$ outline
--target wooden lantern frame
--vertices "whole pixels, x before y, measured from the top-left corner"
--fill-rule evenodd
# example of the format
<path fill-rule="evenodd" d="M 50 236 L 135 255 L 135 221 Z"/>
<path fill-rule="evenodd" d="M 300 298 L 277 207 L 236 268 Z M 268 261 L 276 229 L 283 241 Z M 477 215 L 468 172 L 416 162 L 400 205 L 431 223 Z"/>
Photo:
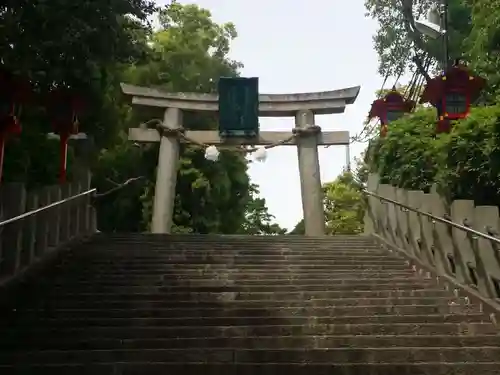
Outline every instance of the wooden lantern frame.
<path fill-rule="evenodd" d="M 460 64 L 456 64 L 448 69 L 443 75 L 436 76 L 427 83 L 420 99 L 420 103 L 428 103 L 439 109 L 438 118 L 440 120 L 446 119 L 451 120 L 457 120 L 465 118 L 469 115 L 471 104 L 478 98 L 479 94 L 486 84 L 486 80 L 470 73 L 466 66 Z M 466 107 L 464 112 L 459 113 L 448 113 L 446 106 L 446 94 L 457 94 L 465 96 L 465 103 Z"/>
<path fill-rule="evenodd" d="M 399 92 L 394 89 L 387 94 L 382 98 L 375 100 L 372 104 L 371 109 L 368 116 L 370 120 L 375 117 L 379 118 L 382 125 L 387 125 L 391 122 L 388 118 L 388 113 L 392 111 L 396 111 L 405 113 L 409 113 L 413 110 L 415 106 L 415 102 L 410 100 L 406 100 Z"/>

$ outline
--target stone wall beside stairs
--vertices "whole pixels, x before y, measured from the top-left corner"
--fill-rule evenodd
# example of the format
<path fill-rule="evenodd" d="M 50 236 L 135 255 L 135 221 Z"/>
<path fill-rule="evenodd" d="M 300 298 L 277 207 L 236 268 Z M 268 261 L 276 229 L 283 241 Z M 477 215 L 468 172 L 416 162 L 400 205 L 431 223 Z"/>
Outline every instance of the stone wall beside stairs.
<path fill-rule="evenodd" d="M 369 195 L 367 212 L 365 218 L 365 233 L 373 235 L 385 245 L 402 251 L 438 276 L 443 276 L 475 292 L 489 302 L 495 305 L 500 297 L 500 244 L 495 240 L 500 232 L 500 221 L 498 206 L 476 206 L 472 200 L 456 200 L 449 204 L 433 189 L 428 193 L 416 190 L 407 190 L 380 183 L 378 174 L 370 174 L 367 189 L 378 196 Z M 465 231 L 463 227 L 469 228 L 486 235 Z M 400 202 L 401 206 L 390 201 Z"/>

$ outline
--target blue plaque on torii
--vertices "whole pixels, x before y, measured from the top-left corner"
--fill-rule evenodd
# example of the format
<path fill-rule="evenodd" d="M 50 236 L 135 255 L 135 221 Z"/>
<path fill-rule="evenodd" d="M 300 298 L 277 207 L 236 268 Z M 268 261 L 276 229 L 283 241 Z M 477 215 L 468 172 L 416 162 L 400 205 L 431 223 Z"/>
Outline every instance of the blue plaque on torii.
<path fill-rule="evenodd" d="M 218 84 L 219 100 L 219 133 L 222 138 L 240 137 L 249 138 L 253 138 L 258 137 L 259 131 L 259 101 L 258 78 L 254 77 L 250 78 L 232 77 L 221 77 Z"/>

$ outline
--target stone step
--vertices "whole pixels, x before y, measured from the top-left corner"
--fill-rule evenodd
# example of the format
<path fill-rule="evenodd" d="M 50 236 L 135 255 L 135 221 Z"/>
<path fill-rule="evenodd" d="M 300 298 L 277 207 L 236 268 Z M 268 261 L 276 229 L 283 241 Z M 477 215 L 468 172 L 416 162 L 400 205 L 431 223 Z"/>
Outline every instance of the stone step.
<path fill-rule="evenodd" d="M 314 237 L 294 236 L 287 235 L 271 236 L 258 236 L 238 235 L 216 234 L 172 234 L 128 233 L 126 234 L 103 234 L 100 238 L 94 236 L 93 243 L 109 243 L 116 244 L 121 242 L 128 243 L 132 243 L 136 242 L 140 243 L 197 243 L 195 242 L 208 243 L 213 242 L 227 245 L 233 243 L 250 243 L 255 242 L 268 244 L 285 243 L 289 243 L 293 244 L 300 243 L 312 244 L 323 243 L 345 243 L 352 244 L 356 243 L 369 244 L 374 245 L 373 237 L 361 235 L 342 235 Z"/>
<path fill-rule="evenodd" d="M 388 363 L 395 364 L 404 363 L 449 362 L 462 361 L 470 363 L 479 362 L 494 362 L 500 358 L 500 347 L 469 347 L 439 348 L 417 347 L 394 347 L 390 348 L 339 348 L 317 349 L 262 349 L 258 348 L 250 349 L 215 348 L 161 349 L 126 349 L 103 350 L 48 350 L 17 353 L 13 352 L 8 353 L 0 352 L 0 363 L 8 363 L 15 364 L 25 361 L 33 364 L 74 363 L 144 362 L 185 363 L 208 363 L 212 364 L 223 363 L 313 363 L 317 364 L 324 363 L 332 364 L 337 363 Z"/>
<path fill-rule="evenodd" d="M 285 252 L 294 253 L 292 252 L 303 253 L 312 252 L 328 254 L 329 253 L 353 251 L 363 252 L 366 251 L 390 253 L 399 253 L 376 245 L 356 244 L 334 244 L 330 243 L 316 244 L 289 244 L 284 243 L 280 244 L 250 243 L 246 244 L 242 243 L 224 244 L 212 242 L 205 243 L 170 243 L 164 244 L 160 243 L 102 244 L 95 244 L 89 247 L 90 252 L 99 250 L 102 253 L 123 251 L 124 253 L 131 252 L 138 254 L 152 252 L 164 252 L 164 253 L 185 251 L 192 252 L 217 251 L 222 253 L 249 252 L 262 252 L 275 253 Z"/>
<path fill-rule="evenodd" d="M 81 263 L 87 267 L 102 267 L 131 266 L 148 266 L 156 264 L 165 265 L 176 265 L 180 266 L 191 263 L 195 265 L 201 264 L 212 265 L 215 267 L 222 267 L 225 265 L 231 265 L 234 267 L 250 267 L 257 268 L 261 266 L 268 269 L 271 266 L 276 266 L 282 268 L 306 266 L 317 266 L 322 265 L 340 268 L 339 266 L 349 267 L 354 266 L 358 266 L 362 264 L 366 267 L 372 266 L 384 266 L 388 267 L 404 265 L 406 260 L 402 258 L 392 257 L 382 258 L 378 256 L 372 256 L 364 258 L 360 257 L 334 257 L 330 258 L 320 257 L 293 257 L 275 257 L 272 259 L 267 259 L 268 257 L 257 258 L 227 257 L 208 257 L 204 256 L 192 257 L 182 257 L 167 256 L 163 257 L 145 257 L 138 259 L 112 257 L 102 257 L 90 259 L 69 259 L 61 260 L 60 266 L 76 266 Z M 411 268 L 406 265 L 406 269 Z"/>
<path fill-rule="evenodd" d="M 151 326 L 160 327 L 205 327 L 228 326 L 232 327 L 293 325 L 298 326 L 304 325 L 315 326 L 320 325 L 376 323 L 380 324 L 393 323 L 405 324 L 432 323 L 490 323 L 490 319 L 482 314 L 456 314 L 451 315 L 437 314 L 431 315 L 432 311 L 427 315 L 398 315 L 397 311 L 383 315 L 370 314 L 366 311 L 360 311 L 360 316 L 335 314 L 321 315 L 325 312 L 320 310 L 317 315 L 307 316 L 303 310 L 296 315 L 286 315 L 286 311 L 281 315 L 271 315 L 273 312 L 266 312 L 256 311 L 257 316 L 247 315 L 250 311 L 229 311 L 213 310 L 210 314 L 203 310 L 200 314 L 195 310 L 170 309 L 153 312 L 143 311 L 142 315 L 129 310 L 100 311 L 86 315 L 82 310 L 71 313 L 40 313 L 35 316 L 28 314 L 19 315 L 14 319 L 0 322 L 0 327 L 6 330 L 15 327 L 21 330 L 28 330 L 35 329 L 37 325 L 49 326 L 55 329 L 61 329 L 81 327 L 147 327 Z M 181 315 L 185 311 L 187 316 Z"/>
<path fill-rule="evenodd" d="M 398 254 L 378 247 L 366 248 L 368 247 L 346 249 L 340 248 L 317 249 L 315 248 L 308 249 L 274 248 L 236 249 L 216 248 L 212 247 L 196 248 L 191 247 L 172 249 L 150 247 L 141 251 L 141 255 L 159 256 L 157 255 L 188 256 L 213 255 L 230 256 L 288 256 L 292 257 L 313 256 L 335 257 L 336 256 L 364 256 L 369 255 L 394 256 Z M 132 254 L 136 255 L 137 249 L 129 247 L 111 247 L 106 246 L 100 247 L 95 246 L 84 253 L 78 252 L 71 252 L 67 253 L 66 258 L 75 258 L 88 259 L 94 256 L 102 256 L 106 257 L 115 255 L 124 256 Z"/>
<path fill-rule="evenodd" d="M 392 305 L 388 304 L 370 305 L 361 302 L 357 305 L 340 305 L 336 306 L 328 305 L 323 306 L 306 303 L 296 303 L 292 306 L 283 307 L 278 304 L 271 306 L 260 306 L 256 304 L 242 303 L 238 304 L 222 303 L 181 303 L 165 301 L 143 302 L 115 301 L 102 302 L 53 300 L 55 301 L 44 301 L 39 305 L 26 306 L 21 308 L 3 312 L 3 316 L 16 317 L 32 311 L 40 316 L 55 316 L 63 318 L 65 313 L 69 314 L 68 310 L 73 310 L 75 315 L 81 316 L 81 310 L 87 311 L 88 316 L 101 317 L 195 317 L 266 317 L 307 316 L 318 317 L 318 316 L 343 318 L 344 323 L 350 319 L 359 316 L 373 316 L 374 321 L 386 315 L 408 315 L 408 320 L 415 321 L 416 317 L 420 316 L 420 321 L 426 321 L 422 316 L 428 314 L 436 314 L 445 315 L 465 313 L 482 315 L 476 317 L 482 319 L 483 315 L 478 305 L 457 305 L 451 306 L 446 304 L 438 305 Z M 471 314 L 470 318 L 476 316 Z M 434 318 L 429 316 L 428 320 Z"/>
<path fill-rule="evenodd" d="M 71 271 L 77 271 L 84 267 L 90 270 L 101 273 L 119 273 L 138 272 L 143 273 L 173 271 L 195 271 L 200 269 L 216 271 L 222 271 L 235 268 L 224 264 L 210 264 L 194 265 L 186 264 L 162 265 L 161 263 L 139 264 L 116 264 L 112 262 L 108 264 L 101 264 L 97 265 L 93 264 L 75 263 L 59 265 L 50 270 L 57 272 L 58 270 Z M 322 264 L 310 265 L 299 265 L 289 264 L 285 266 L 268 265 L 264 264 L 258 265 L 238 265 L 237 269 L 241 272 L 279 272 L 326 273 L 340 271 L 344 272 L 375 271 L 388 272 L 401 270 L 405 271 L 410 268 L 402 262 L 399 262 L 391 265 L 385 264 L 376 264 L 336 265 L 337 264 L 329 265 Z"/>
<path fill-rule="evenodd" d="M 199 241 L 161 241 L 139 240 L 131 239 L 129 242 L 117 240 L 107 241 L 90 241 L 91 247 L 106 246 L 115 248 L 124 247 L 137 247 L 141 249 L 151 247 L 176 248 L 183 248 L 212 247 L 232 249 L 253 247 L 270 249 L 284 247 L 288 247 L 298 249 L 314 249 L 334 247 L 368 247 L 379 248 L 381 247 L 372 241 L 318 241 L 309 239 L 305 241 L 243 241 L 239 240 L 235 241 L 228 240 L 220 241 L 213 241 L 209 240 Z"/>
<path fill-rule="evenodd" d="M 158 292 L 163 293 L 188 292 L 198 291 L 199 292 L 266 292 L 275 291 L 280 292 L 287 291 L 323 291 L 327 290 L 332 291 L 367 290 L 384 290 L 392 288 L 399 290 L 407 290 L 420 289 L 428 287 L 435 287 L 435 282 L 432 280 L 424 280 L 416 282 L 407 280 L 406 281 L 378 283 L 365 282 L 354 285 L 348 284 L 341 284 L 328 286 L 315 284 L 301 285 L 258 285 L 246 286 L 242 285 L 234 286 L 208 285 L 190 286 L 155 286 L 151 285 L 147 286 L 133 285 L 108 286 L 98 285 L 80 285 L 77 289 L 74 285 L 70 288 L 60 287 L 53 287 L 51 290 L 58 293 L 62 292 L 65 293 L 69 290 L 76 292 L 83 293 L 154 293 Z"/>
<path fill-rule="evenodd" d="M 219 248 L 231 250 L 246 249 L 274 249 L 287 248 L 299 250 L 317 249 L 318 250 L 322 249 L 327 250 L 331 248 L 381 248 L 376 243 L 363 241 L 359 242 L 337 241 L 339 242 L 326 241 L 305 241 L 301 242 L 297 241 L 212 241 L 152 241 L 142 240 L 136 241 L 132 240 L 128 242 L 124 241 L 95 242 L 91 243 L 92 247 L 106 246 L 111 249 L 128 247 L 140 250 L 152 248 L 162 248 L 171 250 L 180 249 L 215 248 Z"/>
<path fill-rule="evenodd" d="M 500 347 L 500 335 L 460 336 L 432 335 L 426 336 L 422 335 L 378 336 L 320 336 L 258 336 L 212 338 L 208 337 L 186 338 L 169 338 L 147 339 L 136 338 L 126 339 L 90 338 L 86 339 L 78 338 L 63 338 L 53 337 L 49 340 L 44 337 L 32 337 L 4 342 L 0 336 L 0 350 L 7 352 L 22 350 L 55 350 L 59 349 L 70 350 L 108 350 L 116 348 L 127 349 L 214 348 L 228 348 L 243 349 L 248 348 L 271 349 L 306 348 L 324 349 L 331 348 L 364 348 L 419 347 L 437 348 L 442 347 L 462 347 L 473 346 Z"/>
<path fill-rule="evenodd" d="M 239 258 L 229 259 L 170 259 L 166 257 L 161 258 L 150 257 L 152 258 L 129 259 L 131 258 L 121 259 L 97 259 L 85 265 L 90 266 L 108 265 L 112 263 L 121 267 L 133 266 L 140 267 L 146 267 L 152 265 L 169 265 L 173 266 L 182 265 L 204 265 L 221 264 L 219 265 L 229 264 L 240 267 L 256 266 L 256 265 L 268 267 L 275 266 L 289 267 L 294 265 L 299 266 L 309 265 L 314 266 L 320 265 L 325 266 L 333 265 L 340 266 L 366 266 L 367 264 L 375 266 L 385 266 L 400 265 L 402 260 L 391 257 L 390 259 L 384 260 L 377 257 L 373 257 L 369 259 L 362 259 L 354 257 L 338 259 L 319 259 L 302 260 L 293 262 L 285 259 L 272 260 L 266 259 L 243 259 Z"/>
<path fill-rule="evenodd" d="M 259 252 L 278 252 L 282 251 L 291 252 L 321 252 L 326 253 L 340 251 L 369 251 L 390 253 L 389 249 L 384 248 L 373 244 L 344 244 L 340 243 L 306 244 L 276 243 L 272 244 L 254 243 L 242 243 L 224 244 L 213 242 L 187 244 L 189 243 L 134 243 L 128 244 L 124 243 L 120 244 L 95 244 L 90 247 L 90 250 L 98 249 L 102 252 L 114 252 L 119 251 L 128 252 L 135 251 L 136 253 L 153 251 L 158 252 L 205 251 L 232 252 L 237 252 L 241 251 L 248 252 L 254 251 Z"/>
<path fill-rule="evenodd" d="M 206 249 L 192 250 L 175 249 L 171 250 L 166 249 L 145 249 L 138 254 L 129 249 L 118 250 L 104 249 L 100 250 L 92 249 L 85 253 L 73 252 L 69 252 L 60 260 L 67 260 L 80 259 L 86 261 L 94 259 L 97 257 L 104 259 L 123 259 L 129 257 L 133 254 L 137 255 L 139 259 L 156 258 L 177 258 L 182 257 L 190 259 L 203 257 L 212 258 L 247 258 L 260 259 L 264 258 L 275 259 L 284 259 L 297 260 L 310 258 L 315 259 L 322 259 L 365 258 L 381 257 L 383 259 L 403 259 L 403 256 L 398 253 L 379 249 L 329 249 L 324 251 L 308 250 L 299 251 L 283 249 L 267 249 L 264 251 L 250 249 L 240 250 Z"/>
<path fill-rule="evenodd" d="M 388 307 L 417 305 L 430 306 L 468 306 L 469 304 L 467 297 L 456 297 L 452 296 L 438 297 L 397 297 L 385 298 L 381 297 L 361 298 L 340 298 L 336 299 L 326 298 L 312 298 L 301 300 L 294 299 L 290 300 L 278 300 L 276 299 L 268 300 L 264 303 L 260 300 L 247 300 L 243 298 L 239 298 L 236 293 L 229 293 L 217 300 L 199 301 L 201 300 L 170 300 L 167 293 L 163 301 L 151 301 L 165 304 L 163 306 L 189 307 L 204 308 L 254 308 L 263 309 L 293 307 L 307 307 L 312 308 L 325 307 L 330 308 L 344 306 L 383 306 Z M 51 299 L 45 298 L 44 301 L 48 303 L 51 301 L 62 301 L 59 295 L 54 295 Z M 79 300 L 85 303 L 91 303 L 92 300 L 82 298 Z M 106 301 L 96 301 L 99 303 Z M 135 303 L 139 301 L 129 301 Z"/>
<path fill-rule="evenodd" d="M 429 374 L 436 375 L 497 375 L 500 362 L 471 363 L 465 362 L 445 363 L 441 362 L 425 363 L 402 363 L 398 364 L 376 363 L 368 363 L 352 364 L 348 363 L 320 364 L 305 363 L 297 364 L 264 364 L 260 363 L 244 364 L 173 363 L 157 362 L 146 362 L 124 363 L 116 362 L 96 364 L 76 364 L 72 362 L 59 364 L 45 365 L 34 365 L 0 366 L 0 373 L 12 375 L 39 374 L 64 375 L 108 375 L 112 374 L 129 375 L 163 375 L 167 374 L 184 375 L 202 374 L 207 375 L 235 374 L 242 375 L 274 375 L 284 373 L 288 375 L 419 375 Z"/>
<path fill-rule="evenodd" d="M 132 286 L 141 286 L 146 285 L 162 287 L 163 286 L 183 286 L 198 287 L 234 285 L 243 288 L 257 286 L 257 287 L 271 285 L 275 287 L 291 285 L 289 286 L 323 285 L 327 290 L 330 285 L 338 286 L 343 285 L 354 286 L 370 284 L 372 285 L 383 284 L 387 284 L 390 280 L 397 284 L 426 282 L 426 280 L 419 276 L 394 278 L 396 277 L 364 278 L 341 278 L 332 276 L 330 279 L 285 279 L 281 280 L 271 279 L 241 279 L 239 280 L 234 278 L 214 280 L 208 279 L 184 279 L 168 280 L 160 277 L 156 282 L 147 280 L 145 281 L 134 279 L 97 279 L 93 281 L 84 279 L 80 280 L 71 279 L 65 280 L 57 280 L 52 285 L 57 286 L 82 288 L 96 286 L 115 286 L 119 287 Z"/>
<path fill-rule="evenodd" d="M 368 290 L 334 291 L 329 290 L 317 291 L 263 292 L 222 292 L 218 293 L 204 292 L 182 292 L 163 294 L 165 293 L 144 293 L 140 294 L 124 293 L 82 293 L 76 294 L 70 291 L 66 293 L 57 293 L 57 299 L 64 300 L 91 301 L 95 301 L 99 303 L 110 301 L 115 302 L 122 300 L 129 302 L 151 302 L 158 301 L 162 302 L 167 299 L 170 301 L 183 301 L 187 300 L 210 301 L 223 300 L 235 296 L 241 300 L 259 301 L 276 300 L 294 300 L 350 298 L 391 298 L 414 297 L 451 297 L 452 293 L 443 289 L 432 289 L 405 290 Z"/>
<path fill-rule="evenodd" d="M 215 272 L 210 270 L 188 270 L 178 271 L 166 270 L 162 272 L 158 270 L 154 272 L 129 272 L 125 273 L 121 272 L 107 273 L 96 273 L 91 269 L 87 269 L 83 272 L 67 272 L 59 274 L 54 280 L 60 279 L 87 280 L 100 280 L 104 279 L 113 280 L 131 280 L 156 281 L 159 279 L 216 279 L 228 276 L 232 278 L 243 279 L 263 278 L 270 279 L 326 279 L 352 276 L 352 271 L 343 270 L 326 273 L 278 272 L 277 271 L 267 272 L 242 272 L 238 270 L 231 270 Z M 359 271 L 357 275 L 366 278 L 381 278 L 394 277 L 398 278 L 409 277 L 414 277 L 417 272 L 410 270 L 401 270 L 393 271 L 389 273 L 376 270 Z"/>
<path fill-rule="evenodd" d="M 292 246 L 297 245 L 307 245 L 311 246 L 336 244 L 339 245 L 359 245 L 357 246 L 367 245 L 372 246 L 376 244 L 371 237 L 357 238 L 354 237 L 341 239 L 336 236 L 332 237 L 303 237 L 297 236 L 293 237 L 287 236 L 233 236 L 224 234 L 219 236 L 211 235 L 199 235 L 191 234 L 180 236 L 172 235 L 162 238 L 148 235 L 135 238 L 127 236 L 119 237 L 111 237 L 102 241 L 90 241 L 93 245 L 100 244 L 147 244 L 170 245 L 176 244 L 181 245 L 208 244 L 215 244 L 221 246 L 241 246 L 254 244 L 271 246 L 288 245 Z"/>
<path fill-rule="evenodd" d="M 280 325 L 210 326 L 152 326 L 149 319 L 128 320 L 121 322 L 115 319 L 115 324 L 122 323 L 121 325 L 109 326 L 109 321 L 104 325 L 87 325 L 83 327 L 52 327 L 48 325 L 27 326 L 21 325 L 2 329 L 2 339 L 6 339 L 29 337 L 61 337 L 68 338 L 72 337 L 103 338 L 174 338 L 217 337 L 252 336 L 341 335 L 480 335 L 497 334 L 498 330 L 493 324 L 484 322 L 438 323 L 399 323 L 395 322 L 379 323 L 339 324 L 289 325 L 284 324 Z"/>
<path fill-rule="evenodd" d="M 93 246 L 104 245 L 118 246 L 119 245 L 133 244 L 144 245 L 171 246 L 175 245 L 182 246 L 192 246 L 202 244 L 214 246 L 229 247 L 251 245 L 256 245 L 268 247 L 287 246 L 300 246 L 298 247 L 310 246 L 315 248 L 320 245 L 324 246 L 329 245 L 338 245 L 367 246 L 379 246 L 372 238 L 359 241 L 355 239 L 349 240 L 336 240 L 331 238 L 313 238 L 309 237 L 303 238 L 294 238 L 296 239 L 282 237 L 268 238 L 247 238 L 242 240 L 241 238 L 230 238 L 224 235 L 224 238 L 190 238 L 191 234 L 186 237 L 175 239 L 170 237 L 167 241 L 156 238 L 140 238 L 136 239 L 132 238 L 122 240 L 117 238 L 110 239 L 107 241 L 100 241 L 92 240 L 87 242 Z"/>

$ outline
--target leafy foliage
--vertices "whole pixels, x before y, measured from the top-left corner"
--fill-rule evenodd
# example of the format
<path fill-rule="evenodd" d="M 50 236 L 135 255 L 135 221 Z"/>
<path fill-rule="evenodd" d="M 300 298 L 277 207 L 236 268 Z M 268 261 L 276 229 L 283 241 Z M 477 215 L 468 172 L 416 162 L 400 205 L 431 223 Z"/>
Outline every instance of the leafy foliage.
<path fill-rule="evenodd" d="M 456 124 L 454 130 L 448 135 L 443 135 L 438 144 L 439 154 L 443 156 L 445 168 L 440 168 L 436 180 L 443 193 L 451 199 L 472 199 L 478 204 L 500 205 L 500 178 L 500 105 L 488 107 L 483 107 L 475 109 L 468 118 Z"/>
<path fill-rule="evenodd" d="M 258 188 L 255 184 L 251 184 L 250 188 L 251 194 L 250 198 L 247 203 L 246 210 L 246 218 L 245 222 L 241 228 L 241 233 L 248 234 L 255 234 L 257 235 L 270 234 L 274 235 L 285 234 L 286 230 L 282 228 L 277 224 L 273 222 L 274 216 L 269 213 L 266 206 L 266 201 L 258 196 L 259 192 Z"/>
<path fill-rule="evenodd" d="M 461 57 L 467 60 L 474 73 L 487 78 L 489 85 L 478 102 L 483 106 L 474 108 L 467 119 L 455 122 L 451 134 L 435 135 L 436 110 L 421 107 L 414 113 L 390 124 L 388 136 L 383 139 L 377 138 L 372 140 L 367 151 L 366 159 L 370 170 L 380 174 L 383 182 L 409 189 L 419 189 L 428 190 L 433 184 L 449 199 L 473 199 L 478 204 L 491 204 L 500 205 L 498 176 L 500 167 L 499 146 L 499 131 L 500 115 L 498 101 L 500 94 L 500 11 L 497 0 L 480 0 L 472 2 L 459 0 L 449 0 L 449 34 L 451 58 Z M 424 55 L 431 57 L 433 61 L 438 61 L 443 50 L 435 41 L 424 38 L 411 30 L 412 19 L 427 10 L 433 2 L 428 0 L 402 0 L 402 2 L 366 0 L 366 5 L 369 15 L 378 20 L 380 28 L 374 39 L 375 47 L 379 55 L 381 74 L 395 74 L 413 67 L 412 55 L 420 57 L 421 62 Z"/>
<path fill-rule="evenodd" d="M 427 109 L 418 111 L 412 115 L 391 123 L 387 137 L 373 140 L 368 151 L 371 170 L 379 173 L 383 182 L 408 189 L 417 189 L 428 190 L 434 183 L 445 196 L 450 199 L 473 199 L 478 204 L 500 204 L 498 193 L 500 186 L 499 180 L 500 172 L 500 106 L 474 108 L 468 118 L 455 123 L 450 134 L 441 134 L 436 137 L 434 131 L 435 123 L 433 110 Z"/>
<path fill-rule="evenodd" d="M 435 113 L 433 109 L 428 108 L 416 112 L 391 123 L 389 127 L 389 132 L 385 138 L 377 138 L 372 141 L 368 150 L 368 157 L 371 163 L 371 170 L 379 173 L 383 182 L 410 189 L 428 189 L 433 182 L 436 171 L 436 160 L 437 154 L 435 145 Z"/>
<path fill-rule="evenodd" d="M 0 51 L 5 67 L 33 81 L 35 95 L 30 105 L 23 109 L 23 134 L 10 140 L 6 148 L 4 181 L 25 181 L 29 186 L 56 183 L 59 142 L 46 140 L 46 134 L 52 130 L 42 104 L 51 87 L 64 86 L 74 88 L 85 100 L 85 113 L 80 117 L 81 129 L 90 136 L 93 149 L 84 156 L 76 145 L 70 149 L 69 172 L 77 165 L 90 165 L 94 173 L 93 184 L 100 191 L 107 190 L 128 179 L 143 176 L 140 180 L 97 201 L 99 229 L 103 231 L 145 231 L 150 221 L 159 145 L 138 146 L 128 142 L 126 132 L 127 127 L 136 127 L 141 121 L 162 117 L 162 113 L 151 109 L 133 109 L 121 100 L 119 83 L 123 81 L 140 85 L 155 86 L 174 91 L 214 92 L 219 76 L 237 76 L 241 64 L 228 58 L 230 43 L 237 35 L 233 24 L 217 24 L 212 20 L 210 12 L 195 5 L 181 5 L 174 1 L 162 9 L 157 9 L 152 0 L 113 0 L 106 2 L 91 0 L 77 6 L 66 0 L 8 1 L 0 6 Z M 264 201 L 258 199 L 247 175 L 247 162 L 241 153 L 224 151 L 218 163 L 205 160 L 202 148 L 184 145 L 182 149 L 176 197 L 175 216 L 176 231 L 207 233 L 238 233 L 244 228 L 250 233 L 279 230 L 271 224 Z M 185 113 L 184 126 L 190 129 L 214 129 L 217 124 L 216 116 Z M 148 21 L 153 15 L 159 19 L 160 29 L 153 33 Z"/>
<path fill-rule="evenodd" d="M 374 47 L 379 56 L 379 73 L 383 76 L 398 76 L 410 69 L 415 70 L 414 60 L 416 56 L 422 66 L 424 62 L 424 56 L 430 57 L 432 62 L 441 62 L 443 58 L 442 44 L 440 40 L 432 40 L 423 36 L 415 30 L 413 24 L 415 19 L 425 18 L 431 5 L 437 3 L 433 0 L 403 0 L 399 1 L 389 0 L 365 0 L 365 6 L 368 16 L 378 21 L 379 28 L 374 38 Z M 451 59 L 462 57 L 463 42 L 470 32 L 470 21 L 471 9 L 467 2 L 460 0 L 449 0 L 449 50 Z"/>
<path fill-rule="evenodd" d="M 363 224 L 365 208 L 365 203 L 362 190 L 362 183 L 351 173 L 347 172 L 337 177 L 333 182 L 323 184 L 326 234 L 360 234 L 363 230 Z M 305 234 L 304 220 L 301 220 L 289 234 Z"/>
<path fill-rule="evenodd" d="M 473 2 L 471 12 L 470 23 L 471 27 L 470 32 L 464 42 L 464 51 L 470 62 L 471 67 L 475 72 L 488 79 L 488 89 L 484 92 L 483 100 L 489 103 L 494 103 L 499 101 L 500 97 L 500 76 L 498 72 L 500 71 L 500 8 L 497 1 L 491 0 L 481 0 Z"/>
<path fill-rule="evenodd" d="M 43 106 L 48 91 L 52 88 L 62 86 L 74 88 L 85 101 L 86 110 L 81 119 L 83 130 L 94 137 L 101 146 L 113 140 L 122 119 L 119 107 L 116 102 L 118 88 L 116 84 L 120 78 L 120 66 L 138 61 L 144 57 L 145 45 L 138 42 L 148 33 L 147 17 L 155 10 L 154 2 L 147 0 L 115 0 L 108 2 L 93 0 L 75 6 L 73 2 L 64 0 L 46 1 L 39 0 L 29 1 L 8 1 L 0 4 L 0 55 L 5 68 L 31 81 L 34 91 L 29 104 L 23 108 L 22 116 L 23 132 L 21 136 L 10 141 L 6 149 L 4 181 L 25 181 L 29 186 L 54 183 L 57 176 L 58 142 L 46 140 L 45 134 L 53 130 Z"/>

